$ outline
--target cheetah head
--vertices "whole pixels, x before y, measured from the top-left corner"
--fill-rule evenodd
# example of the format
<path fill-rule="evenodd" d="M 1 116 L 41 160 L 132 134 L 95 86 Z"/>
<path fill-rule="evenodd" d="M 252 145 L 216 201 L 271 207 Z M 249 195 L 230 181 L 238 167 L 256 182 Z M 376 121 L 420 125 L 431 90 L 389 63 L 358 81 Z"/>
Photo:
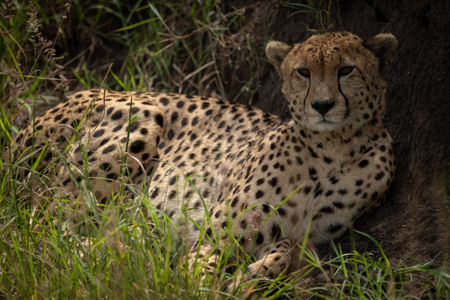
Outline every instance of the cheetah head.
<path fill-rule="evenodd" d="M 381 123 L 384 116 L 384 103 L 386 87 L 383 77 L 397 48 L 397 41 L 392 34 L 380 34 L 365 42 L 357 36 L 347 32 L 336 32 L 317 35 L 311 37 L 302 43 L 291 46 L 275 41 L 269 42 L 266 49 L 266 54 L 269 60 L 275 67 L 283 82 L 282 90 L 290 103 L 290 109 L 294 119 L 300 125 L 315 131 L 336 131 L 348 128 L 356 130 L 368 123 Z"/>

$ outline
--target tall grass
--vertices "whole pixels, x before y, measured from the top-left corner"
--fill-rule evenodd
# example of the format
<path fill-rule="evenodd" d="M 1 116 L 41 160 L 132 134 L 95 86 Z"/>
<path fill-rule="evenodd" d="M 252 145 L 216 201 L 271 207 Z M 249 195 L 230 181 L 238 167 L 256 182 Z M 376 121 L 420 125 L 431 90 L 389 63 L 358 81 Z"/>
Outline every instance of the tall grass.
<path fill-rule="evenodd" d="M 49 6 L 40 6 L 39 2 L 7 1 L 1 6 L 0 75 L 1 101 L 0 118 L 0 297 L 10 299 L 146 298 L 153 299 L 263 298 L 302 299 L 314 298 L 335 299 L 406 299 L 412 295 L 428 299 L 450 298 L 449 275 L 428 262 L 412 265 L 401 262 L 393 265 L 375 240 L 360 232 L 379 247 L 380 255 L 357 252 L 343 253 L 339 245 L 334 245 L 335 254 L 330 259 L 322 260 L 303 243 L 299 246 L 302 265 L 296 272 L 275 278 L 236 284 L 234 289 L 224 290 L 238 272 L 243 272 L 253 258 L 237 256 L 237 245 L 222 246 L 220 267 L 200 285 L 200 264 L 190 271 L 186 259 L 188 248 L 179 238 L 178 227 L 169 217 L 145 201 L 146 193 L 136 193 L 131 201 L 123 201 L 120 192 L 105 207 L 90 206 L 89 213 L 73 219 L 74 208 L 68 200 L 58 195 L 46 177 L 52 178 L 55 166 L 68 165 L 63 154 L 45 171 L 37 171 L 36 165 L 26 166 L 27 154 L 14 152 L 13 136 L 17 133 L 21 118 L 28 118 L 32 124 L 36 112 L 70 90 L 103 86 L 115 90 L 172 91 L 185 93 L 225 95 L 222 71 L 236 49 L 229 47 L 230 27 L 246 26 L 240 11 L 225 13 L 217 1 L 138 1 L 132 4 L 104 1 L 86 4 L 79 0 L 69 4 L 56 0 Z M 82 195 L 91 195 L 87 171 L 78 186 Z M 121 54 L 122 60 L 112 65 L 104 56 L 109 56 L 108 47 Z M 92 45 L 82 39 L 73 44 L 76 29 L 87 36 L 89 31 Z M 56 214 L 47 213 L 48 203 L 56 203 Z M 27 168 L 31 175 L 23 179 L 16 175 Z M 203 237 L 204 225 L 199 230 Z M 100 30 L 103 25 L 108 31 Z"/>

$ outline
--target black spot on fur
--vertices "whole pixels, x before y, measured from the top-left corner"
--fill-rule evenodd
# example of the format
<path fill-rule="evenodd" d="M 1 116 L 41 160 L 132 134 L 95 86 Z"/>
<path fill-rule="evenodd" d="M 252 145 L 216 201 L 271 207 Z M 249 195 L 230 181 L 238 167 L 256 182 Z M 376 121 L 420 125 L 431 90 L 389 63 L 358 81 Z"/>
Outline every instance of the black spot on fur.
<path fill-rule="evenodd" d="M 168 132 L 168 138 L 170 141 L 173 137 L 175 133 L 174 132 L 171 128 Z"/>
<path fill-rule="evenodd" d="M 264 196 L 264 192 L 262 190 L 258 190 L 255 195 L 256 199 L 259 199 L 263 197 Z"/>
<path fill-rule="evenodd" d="M 118 120 L 122 117 L 123 113 L 119 110 L 117 111 L 111 116 L 112 120 Z"/>
<path fill-rule="evenodd" d="M 93 137 L 97 138 L 98 137 L 102 136 L 103 135 L 105 131 L 102 129 L 98 130 L 97 130 L 93 133 Z"/>
<path fill-rule="evenodd" d="M 124 125 L 119 125 L 115 127 L 115 129 L 114 127 L 112 131 L 115 132 L 119 131 L 123 126 Z"/>
<path fill-rule="evenodd" d="M 358 164 L 359 166 L 359 167 L 363 168 L 367 166 L 369 163 L 367 160 L 363 160 Z"/>
<path fill-rule="evenodd" d="M 109 146 L 102 151 L 103 154 L 106 154 L 111 152 L 115 150 L 116 148 L 116 146 L 115 145 L 111 145 Z"/>
<path fill-rule="evenodd" d="M 340 181 L 335 177 L 333 176 L 334 177 L 330 177 L 329 180 L 330 182 L 334 185 Z"/>
<path fill-rule="evenodd" d="M 118 177 L 119 176 L 115 173 L 110 173 L 106 175 L 107 179 L 112 180 L 116 180 Z"/>
<path fill-rule="evenodd" d="M 281 230 L 279 225 L 275 224 L 273 224 L 271 230 L 271 236 L 273 240 L 278 240 L 281 236 Z"/>
<path fill-rule="evenodd" d="M 149 131 L 145 128 L 141 128 L 140 132 L 142 135 L 146 135 L 148 132 Z"/>
<path fill-rule="evenodd" d="M 25 143 L 26 146 L 28 147 L 32 146 L 33 142 L 33 138 L 31 137 L 27 139 Z"/>
<path fill-rule="evenodd" d="M 167 106 L 169 102 L 170 101 L 166 98 L 164 97 L 160 99 L 159 102 L 165 106 Z"/>
<path fill-rule="evenodd" d="M 160 114 L 156 114 L 155 116 L 155 120 L 160 127 L 163 127 L 164 123 L 164 119 L 162 115 Z"/>
<path fill-rule="evenodd" d="M 339 209 L 343 209 L 344 208 L 344 204 L 342 202 L 338 201 L 333 201 L 332 203 L 335 207 Z"/>
<path fill-rule="evenodd" d="M 380 180 L 385 176 L 385 173 L 384 172 L 380 172 L 375 175 L 375 180 L 379 181 Z"/>
<path fill-rule="evenodd" d="M 129 130 L 130 132 L 134 132 L 138 129 L 140 124 L 138 123 L 140 122 L 136 122 L 136 121 L 132 123 L 127 127 L 127 131 Z"/>
<path fill-rule="evenodd" d="M 276 186 L 278 182 L 278 178 L 274 177 L 268 181 L 270 185 L 274 187 Z"/>
<path fill-rule="evenodd" d="M 178 112 L 173 112 L 171 116 L 171 122 L 174 123 L 178 118 Z"/>
<path fill-rule="evenodd" d="M 327 231 L 332 234 L 337 232 L 343 228 L 343 225 L 339 224 L 331 224 L 327 227 Z"/>
<path fill-rule="evenodd" d="M 164 154 L 167 154 L 172 150 L 173 146 L 171 146 L 167 147 L 164 151 Z"/>
<path fill-rule="evenodd" d="M 188 108 L 188 112 L 192 113 L 197 107 L 197 105 L 195 104 L 191 104 Z"/>
<path fill-rule="evenodd" d="M 323 206 L 325 207 L 320 208 L 319 212 L 324 213 L 330 214 L 334 212 L 334 209 L 332 207 L 328 206 Z"/>
<path fill-rule="evenodd" d="M 109 163 L 103 163 L 101 164 L 100 165 L 100 169 L 104 170 L 102 171 L 107 171 L 111 168 L 111 164 Z"/>
<path fill-rule="evenodd" d="M 279 215 L 283 217 L 283 216 L 287 216 L 285 215 L 287 214 L 285 209 L 283 208 L 278 208 L 277 211 Z"/>
<path fill-rule="evenodd" d="M 259 246 L 260 245 L 264 242 L 264 237 L 262 233 L 260 232 L 258 232 L 256 236 L 256 242 Z"/>
<path fill-rule="evenodd" d="M 133 153 L 138 153 L 143 151 L 145 147 L 145 142 L 141 140 L 137 140 L 137 141 L 132 142 L 129 149 Z"/>
<path fill-rule="evenodd" d="M 303 191 L 305 195 L 309 194 L 310 193 L 312 188 L 309 186 L 305 186 L 304 188 L 303 186 Z"/>

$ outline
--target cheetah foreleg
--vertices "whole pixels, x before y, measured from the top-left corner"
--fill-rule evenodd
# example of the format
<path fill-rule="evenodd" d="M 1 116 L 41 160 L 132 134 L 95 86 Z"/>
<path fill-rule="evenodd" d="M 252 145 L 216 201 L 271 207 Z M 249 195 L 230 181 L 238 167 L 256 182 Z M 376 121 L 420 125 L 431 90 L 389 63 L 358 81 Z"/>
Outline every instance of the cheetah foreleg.
<path fill-rule="evenodd" d="M 247 282 L 254 278 L 264 278 L 262 277 L 275 278 L 278 276 L 288 268 L 291 262 L 291 256 L 290 252 L 292 247 L 292 241 L 287 238 L 265 246 L 257 252 L 256 256 L 258 260 L 248 266 L 246 274 L 241 271 L 240 270 L 233 280 L 227 286 L 228 291 L 232 291 L 241 283 Z"/>

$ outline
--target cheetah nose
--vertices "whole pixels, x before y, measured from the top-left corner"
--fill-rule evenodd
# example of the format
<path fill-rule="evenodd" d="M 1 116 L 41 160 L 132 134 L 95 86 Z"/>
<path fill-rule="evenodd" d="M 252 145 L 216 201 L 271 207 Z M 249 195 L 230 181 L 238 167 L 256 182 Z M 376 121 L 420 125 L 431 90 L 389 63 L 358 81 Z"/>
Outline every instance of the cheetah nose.
<path fill-rule="evenodd" d="M 335 104 L 335 102 L 334 101 L 324 100 L 314 100 L 311 106 L 318 112 L 323 115 L 325 115 L 328 111 L 332 110 L 331 109 Z"/>

